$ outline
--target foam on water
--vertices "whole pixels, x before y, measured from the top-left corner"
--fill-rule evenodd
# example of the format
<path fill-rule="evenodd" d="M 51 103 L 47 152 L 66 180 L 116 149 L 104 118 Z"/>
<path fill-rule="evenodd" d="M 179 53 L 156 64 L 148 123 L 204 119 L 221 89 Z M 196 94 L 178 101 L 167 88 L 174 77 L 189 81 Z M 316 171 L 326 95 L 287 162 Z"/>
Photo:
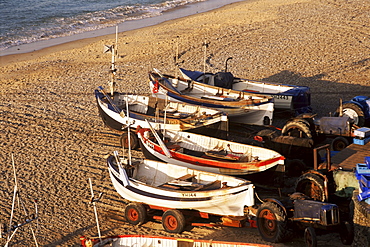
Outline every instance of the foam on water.
<path fill-rule="evenodd" d="M 166 1 L 160 0 L 52 0 L 2 0 L 0 3 L 0 51 L 11 47 L 54 38 L 66 36 L 104 28 L 114 26 L 125 21 L 141 19 L 160 15 L 165 11 L 190 3 L 201 2 L 207 0 L 170 0 Z"/>

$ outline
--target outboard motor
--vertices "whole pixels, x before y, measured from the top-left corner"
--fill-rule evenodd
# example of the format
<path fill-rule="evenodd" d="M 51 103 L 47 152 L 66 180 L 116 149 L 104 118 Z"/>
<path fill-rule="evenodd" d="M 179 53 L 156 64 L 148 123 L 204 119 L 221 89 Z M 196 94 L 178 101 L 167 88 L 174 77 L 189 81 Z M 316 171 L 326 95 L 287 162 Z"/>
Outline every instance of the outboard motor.
<path fill-rule="evenodd" d="M 234 81 L 234 76 L 229 72 L 217 72 L 214 77 L 214 85 L 220 87 L 228 89 L 232 89 L 233 79 Z"/>

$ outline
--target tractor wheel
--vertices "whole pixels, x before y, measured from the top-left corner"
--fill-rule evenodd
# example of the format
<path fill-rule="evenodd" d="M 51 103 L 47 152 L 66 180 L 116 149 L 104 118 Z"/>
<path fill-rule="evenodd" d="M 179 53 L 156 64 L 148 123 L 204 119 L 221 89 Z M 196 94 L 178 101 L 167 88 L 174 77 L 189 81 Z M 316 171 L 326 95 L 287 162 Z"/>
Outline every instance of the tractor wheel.
<path fill-rule="evenodd" d="M 334 151 L 340 151 L 347 147 L 350 144 L 347 138 L 339 136 L 339 137 L 334 138 L 332 142 L 331 143 L 331 149 Z"/>
<path fill-rule="evenodd" d="M 306 173 L 301 176 L 297 179 L 295 187 L 295 191 L 298 192 L 302 193 L 308 196 L 314 200 L 323 202 L 327 200 L 325 193 L 324 179 L 318 175 L 310 173 Z"/>
<path fill-rule="evenodd" d="M 257 227 L 260 234 L 262 238 L 266 241 L 276 243 L 282 242 L 286 240 L 290 236 L 289 232 L 287 216 L 283 210 L 278 204 L 271 202 L 264 202 L 259 208 L 257 212 Z"/>
<path fill-rule="evenodd" d="M 282 131 L 282 135 L 287 136 L 291 136 L 301 138 L 305 138 L 312 139 L 312 134 L 309 125 L 306 121 L 302 120 L 295 120 L 289 122 L 283 127 Z"/>
<path fill-rule="evenodd" d="M 313 227 L 306 227 L 304 233 L 304 241 L 307 247 L 317 247 L 317 239 L 315 231 Z"/>
<path fill-rule="evenodd" d="M 184 229 L 186 225 L 186 221 L 184 215 L 178 210 L 172 209 L 168 209 L 170 210 L 165 211 L 162 217 L 162 224 L 164 228 L 167 232 L 174 233 L 181 233 Z"/>
<path fill-rule="evenodd" d="M 128 131 L 126 131 L 121 135 L 120 140 L 120 144 L 122 148 L 128 149 L 129 145 L 129 135 Z M 138 145 L 139 143 L 137 135 L 134 132 L 130 131 L 130 140 L 131 148 L 132 150 L 137 149 L 139 145 Z"/>
<path fill-rule="evenodd" d="M 140 203 L 135 203 L 135 202 L 127 205 L 125 209 L 125 217 L 128 222 L 133 225 L 141 225 L 146 222 L 147 218 L 147 211 L 144 205 Z"/>
<path fill-rule="evenodd" d="M 297 177 L 301 176 L 303 172 L 307 169 L 305 164 L 302 160 L 298 159 L 293 159 L 291 160 L 284 160 L 286 161 L 285 166 L 286 164 L 286 171 L 288 176 L 291 177 Z"/>
<path fill-rule="evenodd" d="M 365 121 L 364 112 L 359 106 L 354 103 L 344 103 L 342 106 L 343 112 L 343 116 L 347 116 L 352 119 L 357 126 L 362 127 L 365 125 Z M 338 107 L 334 116 L 339 116 L 340 114 L 340 107 Z"/>

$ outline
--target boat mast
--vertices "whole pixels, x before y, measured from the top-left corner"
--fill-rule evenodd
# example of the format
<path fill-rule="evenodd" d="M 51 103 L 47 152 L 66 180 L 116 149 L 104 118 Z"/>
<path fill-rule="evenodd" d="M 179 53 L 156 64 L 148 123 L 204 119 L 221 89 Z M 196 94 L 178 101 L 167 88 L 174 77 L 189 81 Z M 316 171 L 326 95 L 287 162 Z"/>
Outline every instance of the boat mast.
<path fill-rule="evenodd" d="M 117 70 L 115 66 L 116 57 L 118 53 L 117 51 L 118 45 L 118 26 L 116 26 L 116 37 L 115 44 L 111 45 L 112 46 L 105 45 L 104 53 L 106 53 L 111 52 L 112 56 L 110 74 L 111 72 L 111 80 L 108 82 L 109 86 L 109 90 L 111 95 L 113 97 L 115 85 L 116 87 L 115 77 Z"/>
<path fill-rule="evenodd" d="M 204 48 L 204 55 L 203 68 L 203 72 L 205 76 L 206 70 L 206 58 L 208 43 L 207 44 L 206 39 L 203 44 Z"/>

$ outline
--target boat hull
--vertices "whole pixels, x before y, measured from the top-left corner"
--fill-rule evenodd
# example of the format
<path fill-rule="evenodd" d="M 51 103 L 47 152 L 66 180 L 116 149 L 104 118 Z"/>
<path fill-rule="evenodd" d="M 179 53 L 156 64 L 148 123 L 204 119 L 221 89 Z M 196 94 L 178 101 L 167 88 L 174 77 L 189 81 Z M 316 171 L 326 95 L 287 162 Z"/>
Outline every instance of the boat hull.
<path fill-rule="evenodd" d="M 260 96 L 242 92 L 226 90 L 201 83 L 193 82 L 193 88 L 187 91 L 187 82 L 169 77 L 164 77 L 165 83 L 160 83 L 157 79 L 151 78 L 149 85 L 154 96 L 161 98 L 169 97 L 173 101 L 183 102 L 196 105 L 199 105 L 226 112 L 231 121 L 238 123 L 257 125 L 271 125 L 273 116 L 274 106 L 272 97 Z"/>
<path fill-rule="evenodd" d="M 172 149 L 169 147 L 168 151 L 171 156 L 167 155 L 163 147 L 155 142 L 153 139 L 147 137 L 150 130 L 140 129 L 138 133 L 141 149 L 145 157 L 149 159 L 157 160 L 191 168 L 219 174 L 224 174 L 236 176 L 254 174 L 268 170 L 278 165 L 284 165 L 284 157 L 272 150 L 245 144 L 241 144 L 210 137 L 191 133 L 179 132 L 176 133 L 168 131 L 165 132 L 165 136 L 174 143 L 183 143 L 180 144 L 183 148 Z M 225 147 L 236 151 L 233 153 L 238 155 L 249 152 L 249 156 L 247 161 L 241 161 L 244 159 L 241 155 L 238 161 L 220 158 L 216 158 L 205 155 L 205 152 L 200 152 L 200 150 L 211 150 L 215 147 Z M 187 136 L 188 140 L 180 141 L 184 140 L 178 136 L 182 135 Z M 258 160 L 253 160 L 256 156 Z"/>
<path fill-rule="evenodd" d="M 142 114 L 132 111 L 127 112 L 126 110 L 116 107 L 102 99 L 106 96 L 98 90 L 95 90 L 95 96 L 100 116 L 106 126 L 113 130 L 122 131 L 126 128 L 128 123 L 130 123 L 130 127 L 135 129 L 139 126 L 144 127 L 148 127 L 146 120 L 148 120 L 155 129 L 184 130 L 209 125 L 223 121 L 224 122 L 228 120 L 226 115 L 223 112 L 205 108 L 195 109 L 197 106 L 184 105 L 178 106 L 177 103 L 171 103 L 169 104 L 181 109 L 182 116 L 186 114 L 182 113 L 188 110 L 193 114 L 197 111 L 205 113 L 198 118 L 194 118 L 194 120 L 176 118 L 176 119 L 168 117 L 164 120 L 166 118 L 155 117 L 155 115 Z M 142 99 L 150 96 L 139 96 L 138 94 L 137 98 Z M 130 95 L 127 97 L 135 97 Z"/>
<path fill-rule="evenodd" d="M 81 246 L 84 247 L 100 247 L 107 246 L 108 242 L 112 247 L 126 247 L 130 246 L 141 247 L 148 247 L 146 246 L 155 247 L 183 247 L 187 246 L 198 247 L 258 247 L 271 247 L 271 245 L 267 245 L 254 243 L 234 242 L 210 240 L 189 239 L 185 238 L 177 238 L 160 236 L 142 235 L 115 235 L 117 236 L 112 236 L 88 238 L 84 236 L 80 236 Z"/>
<path fill-rule="evenodd" d="M 298 114 L 302 113 L 311 112 L 311 95 L 310 88 L 305 86 L 299 86 L 280 83 L 275 83 L 271 82 L 250 80 L 248 79 L 233 78 L 232 87 L 233 90 L 252 92 L 257 94 L 266 95 L 270 96 L 274 98 L 274 108 L 277 110 L 292 111 Z M 199 82 L 203 82 L 205 77 L 210 86 L 215 84 L 214 80 L 215 74 L 209 73 L 205 73 L 198 71 L 192 71 L 180 68 L 180 73 L 184 78 L 194 80 Z"/>
<path fill-rule="evenodd" d="M 244 206 L 250 206 L 254 205 L 253 185 L 248 180 L 215 174 L 166 163 L 149 160 L 143 160 L 140 164 L 135 166 L 136 171 L 132 174 L 138 173 L 131 178 L 125 169 L 120 169 L 113 164 L 114 157 L 110 156 L 107 161 L 110 176 L 113 185 L 118 193 L 124 198 L 130 201 L 139 202 L 158 207 L 178 209 L 190 209 L 212 214 L 216 215 L 231 216 L 244 216 Z M 205 183 L 206 180 L 211 181 L 219 181 L 228 185 L 227 188 L 218 187 L 210 190 L 201 190 L 169 189 L 169 187 L 162 187 L 166 182 L 176 180 L 175 178 L 190 174 L 198 179 L 196 185 Z"/>

